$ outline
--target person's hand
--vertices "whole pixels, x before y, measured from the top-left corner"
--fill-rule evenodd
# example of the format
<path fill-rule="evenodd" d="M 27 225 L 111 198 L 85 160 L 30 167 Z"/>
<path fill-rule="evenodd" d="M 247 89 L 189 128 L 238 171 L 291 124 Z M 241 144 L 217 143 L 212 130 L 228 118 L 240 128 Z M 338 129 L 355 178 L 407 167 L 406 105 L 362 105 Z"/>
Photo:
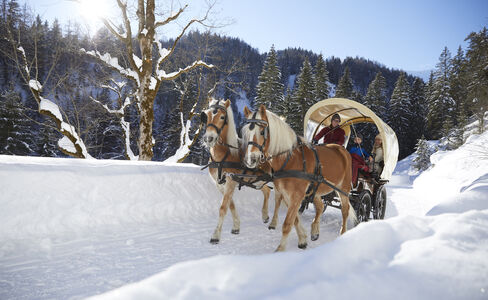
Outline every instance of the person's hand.
<path fill-rule="evenodd" d="M 369 161 L 372 162 L 373 162 L 373 159 L 370 155 L 369 157 Z"/>

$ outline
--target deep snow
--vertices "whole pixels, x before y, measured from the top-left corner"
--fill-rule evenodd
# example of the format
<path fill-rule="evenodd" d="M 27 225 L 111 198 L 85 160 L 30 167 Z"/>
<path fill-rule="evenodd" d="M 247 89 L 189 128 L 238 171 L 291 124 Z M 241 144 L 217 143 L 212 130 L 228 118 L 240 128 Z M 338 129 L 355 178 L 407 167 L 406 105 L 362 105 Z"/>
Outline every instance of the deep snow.
<path fill-rule="evenodd" d="M 261 192 L 248 189 L 236 192 L 235 199 L 241 219 L 241 234 L 230 235 L 231 217 L 227 216 L 220 244 L 212 246 L 208 241 L 215 226 L 221 197 L 206 172 L 195 166 L 144 162 L 108 161 L 0 156 L 0 220 L 0 299 L 77 299 L 100 294 L 96 299 L 263 299 L 327 299 L 362 297 L 382 299 L 487 299 L 488 275 L 488 133 L 478 136 L 473 136 L 459 150 L 436 153 L 431 159 L 436 165 L 419 175 L 410 171 L 411 156 L 399 163 L 391 181 L 387 186 L 389 198 L 386 219 L 361 224 L 339 238 L 340 212 L 330 207 L 321 218 L 321 237 L 304 251 L 297 249 L 296 233 L 291 233 L 286 253 L 272 253 L 280 239 L 280 229 L 270 232 L 260 218 Z M 307 229 L 313 217 L 313 208 L 302 215 Z M 285 212 L 282 208 L 280 215 L 281 223 Z M 274 206 L 270 200 L 270 216 Z"/>

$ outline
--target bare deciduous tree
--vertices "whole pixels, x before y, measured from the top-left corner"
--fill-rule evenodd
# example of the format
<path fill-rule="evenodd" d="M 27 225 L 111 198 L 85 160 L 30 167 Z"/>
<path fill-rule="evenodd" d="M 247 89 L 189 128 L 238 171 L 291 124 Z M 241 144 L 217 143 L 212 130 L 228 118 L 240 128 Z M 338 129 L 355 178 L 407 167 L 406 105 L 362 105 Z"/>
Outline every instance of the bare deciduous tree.
<path fill-rule="evenodd" d="M 134 93 L 140 116 L 138 148 L 139 152 L 139 160 L 151 160 L 153 156 L 153 150 L 154 140 L 153 136 L 154 106 L 155 98 L 161 84 L 166 81 L 170 81 L 198 67 L 212 68 L 213 66 L 200 60 L 194 62 L 184 68 L 168 73 L 163 69 L 163 65 L 173 53 L 180 39 L 192 24 L 197 23 L 207 26 L 204 22 L 208 19 L 208 14 L 213 5 L 210 5 L 205 16 L 188 21 L 174 41 L 170 49 L 163 48 L 157 37 L 156 30 L 176 20 L 183 14 L 188 5 L 186 5 L 162 21 L 157 21 L 155 15 L 155 0 L 137 0 L 136 18 L 138 23 L 137 33 L 133 36 L 127 1 L 116 0 L 121 13 L 124 33 L 119 33 L 111 20 L 105 19 L 103 21 L 108 30 L 124 44 L 129 65 L 126 69 L 118 64 L 118 60 L 107 53 L 102 54 L 97 51 L 88 51 L 87 53 L 98 58 L 117 71 L 123 76 L 136 84 Z M 134 46 L 133 37 L 137 40 L 138 50 Z M 141 53 L 141 57 L 137 56 L 136 52 Z M 153 54 L 155 47 L 157 52 Z"/>
<path fill-rule="evenodd" d="M 57 130 L 64 136 L 58 141 L 58 145 L 62 152 L 67 155 L 79 158 L 92 158 L 88 152 L 84 142 L 80 136 L 79 131 L 74 126 L 70 124 L 60 108 L 55 102 L 43 97 L 43 85 L 38 81 L 39 71 L 37 54 L 37 40 L 38 36 L 34 33 L 34 52 L 33 59 L 29 61 L 24 49 L 20 43 L 20 33 L 16 41 L 10 28 L 7 25 L 7 38 L 12 47 L 11 58 L 16 65 L 23 80 L 28 86 L 30 91 L 38 106 L 39 113 L 52 119 L 55 122 Z M 59 49 L 55 49 L 54 59 L 48 72 L 46 79 L 47 82 L 59 58 Z M 62 83 L 63 79 L 60 79 L 56 86 Z"/>

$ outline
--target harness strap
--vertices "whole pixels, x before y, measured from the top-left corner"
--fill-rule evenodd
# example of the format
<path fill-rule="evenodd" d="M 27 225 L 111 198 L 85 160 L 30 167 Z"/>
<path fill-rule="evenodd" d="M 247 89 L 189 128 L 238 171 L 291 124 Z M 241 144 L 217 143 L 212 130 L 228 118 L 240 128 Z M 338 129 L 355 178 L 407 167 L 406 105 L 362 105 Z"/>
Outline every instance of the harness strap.
<path fill-rule="evenodd" d="M 230 153 L 230 149 L 227 149 L 227 151 L 223 159 L 219 162 L 220 161 L 215 161 L 210 152 L 210 156 L 211 162 L 202 168 L 200 169 L 203 170 L 207 168 L 207 167 L 212 168 L 217 168 L 218 170 L 218 183 L 221 184 L 225 183 L 225 177 L 222 177 L 222 170 L 225 164 L 226 168 L 230 168 L 229 165 L 231 166 L 235 164 L 238 164 L 238 169 L 242 168 L 241 167 L 241 164 L 237 162 L 227 162 L 225 161 L 229 155 Z"/>
<path fill-rule="evenodd" d="M 273 174 L 273 179 L 289 178 L 291 177 L 303 179 L 308 181 L 317 182 L 323 184 L 325 184 L 334 190 L 346 196 L 350 196 L 348 194 L 343 191 L 332 184 L 324 178 L 321 176 L 317 176 L 316 174 L 308 173 L 302 171 L 296 170 L 286 170 L 278 172 L 277 172 Z"/>
<path fill-rule="evenodd" d="M 315 197 L 317 191 L 320 184 L 320 182 L 311 182 L 308 189 L 306 193 L 308 196 L 303 200 L 308 202 L 312 202 Z M 317 152 L 315 147 L 311 146 L 311 150 L 313 151 L 315 158 L 315 162 L 316 162 L 314 170 L 314 175 L 318 178 L 323 178 L 321 170 L 321 166 Z"/>

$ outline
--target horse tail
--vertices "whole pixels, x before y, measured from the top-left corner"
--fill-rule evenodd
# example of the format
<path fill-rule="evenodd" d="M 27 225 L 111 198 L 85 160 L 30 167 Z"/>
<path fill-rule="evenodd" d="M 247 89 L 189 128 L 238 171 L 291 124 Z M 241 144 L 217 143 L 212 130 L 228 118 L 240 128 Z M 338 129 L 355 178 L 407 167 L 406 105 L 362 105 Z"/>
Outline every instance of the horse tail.
<path fill-rule="evenodd" d="M 351 203 L 349 201 L 349 205 L 348 220 L 352 221 L 354 225 L 355 226 L 359 224 L 359 220 L 358 220 L 354 209 Z"/>

